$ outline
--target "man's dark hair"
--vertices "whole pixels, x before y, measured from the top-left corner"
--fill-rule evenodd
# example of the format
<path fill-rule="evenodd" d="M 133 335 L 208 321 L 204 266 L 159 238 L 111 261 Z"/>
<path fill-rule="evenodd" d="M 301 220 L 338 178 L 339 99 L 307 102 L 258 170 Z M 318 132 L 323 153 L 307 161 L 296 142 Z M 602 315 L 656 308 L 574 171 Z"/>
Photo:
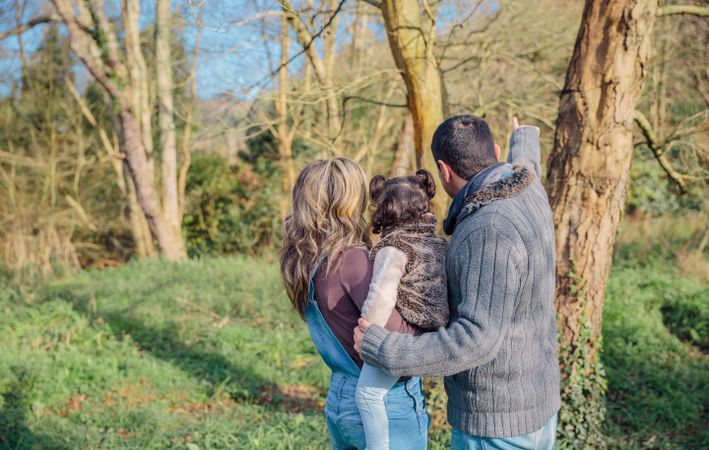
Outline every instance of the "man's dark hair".
<path fill-rule="evenodd" d="M 492 134 L 486 122 L 481 118 L 471 115 L 457 115 L 447 119 L 435 130 L 431 146 L 435 161 L 441 160 L 448 164 L 455 173 L 467 181 L 480 171 L 497 162 Z"/>

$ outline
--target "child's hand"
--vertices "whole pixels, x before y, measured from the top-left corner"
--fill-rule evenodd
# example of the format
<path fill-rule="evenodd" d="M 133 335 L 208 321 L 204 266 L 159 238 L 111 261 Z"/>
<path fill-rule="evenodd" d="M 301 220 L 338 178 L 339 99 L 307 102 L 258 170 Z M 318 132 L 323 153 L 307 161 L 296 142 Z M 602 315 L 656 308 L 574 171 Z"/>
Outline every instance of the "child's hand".
<path fill-rule="evenodd" d="M 540 130 L 538 127 L 531 125 L 520 125 L 517 117 L 513 116 L 512 120 L 512 124 L 513 132 L 520 128 L 528 127 L 532 128 L 537 131 L 536 132 L 537 136 L 541 135 L 540 134 Z"/>
<path fill-rule="evenodd" d="M 354 349 L 361 355 L 361 345 L 364 335 L 368 329 L 371 325 L 366 319 L 360 318 L 358 321 L 358 326 L 354 330 Z"/>

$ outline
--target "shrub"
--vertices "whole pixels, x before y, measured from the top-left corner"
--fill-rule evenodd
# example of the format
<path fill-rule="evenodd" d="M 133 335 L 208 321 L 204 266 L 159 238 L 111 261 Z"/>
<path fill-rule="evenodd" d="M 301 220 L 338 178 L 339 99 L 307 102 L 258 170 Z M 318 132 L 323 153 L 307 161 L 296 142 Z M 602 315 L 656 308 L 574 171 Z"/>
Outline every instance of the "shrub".
<path fill-rule="evenodd" d="M 280 225 L 278 202 L 274 201 L 276 187 L 272 176 L 262 175 L 255 172 L 249 164 L 231 165 L 222 157 L 214 154 L 203 154 L 196 157 L 189 172 L 187 183 L 186 211 L 183 223 L 186 238 L 188 253 L 192 256 L 202 256 L 208 254 L 243 253 L 255 254 L 273 249 L 279 241 Z"/>

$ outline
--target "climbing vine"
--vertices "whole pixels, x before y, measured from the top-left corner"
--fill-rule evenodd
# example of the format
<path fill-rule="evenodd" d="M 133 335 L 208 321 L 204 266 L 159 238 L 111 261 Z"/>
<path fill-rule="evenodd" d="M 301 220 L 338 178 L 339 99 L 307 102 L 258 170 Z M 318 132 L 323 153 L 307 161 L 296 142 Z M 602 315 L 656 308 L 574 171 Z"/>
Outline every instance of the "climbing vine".
<path fill-rule="evenodd" d="M 581 313 L 578 324 L 578 332 L 576 338 L 570 343 L 563 343 L 564 332 L 559 333 L 559 362 L 562 369 L 561 378 L 561 390 L 562 406 L 559 414 L 558 439 L 560 449 L 600 449 L 606 447 L 602 429 L 606 411 L 605 397 L 607 390 L 605 371 L 599 355 L 603 344 L 601 336 L 594 340 L 585 293 L 579 287 L 578 279 L 572 266 L 568 276 L 571 280 L 571 290 L 578 300 Z"/>

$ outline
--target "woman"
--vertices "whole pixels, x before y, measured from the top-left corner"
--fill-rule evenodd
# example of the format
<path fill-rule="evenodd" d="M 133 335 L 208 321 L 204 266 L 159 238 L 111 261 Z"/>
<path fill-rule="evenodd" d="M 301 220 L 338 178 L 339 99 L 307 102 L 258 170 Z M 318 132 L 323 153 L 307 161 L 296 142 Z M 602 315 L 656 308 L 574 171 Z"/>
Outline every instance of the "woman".
<path fill-rule="evenodd" d="M 369 235 L 364 215 L 367 197 L 365 176 L 360 166 L 350 159 L 337 157 L 326 161 L 316 161 L 305 167 L 298 177 L 293 191 L 292 210 L 285 222 L 284 244 L 281 255 L 281 272 L 288 295 L 294 307 L 305 321 L 317 350 L 332 372 L 325 412 L 333 449 L 365 449 L 365 439 L 362 423 L 355 401 L 355 389 L 363 361 L 354 349 L 352 330 L 356 327 L 367 292 L 372 273 L 372 267 L 368 257 Z M 385 400 L 389 424 L 389 434 L 391 449 L 426 449 L 429 419 L 425 409 L 419 378 L 401 379 L 388 393 Z M 395 309 L 386 327 L 393 331 L 417 334 L 421 332 L 407 324 Z"/>

